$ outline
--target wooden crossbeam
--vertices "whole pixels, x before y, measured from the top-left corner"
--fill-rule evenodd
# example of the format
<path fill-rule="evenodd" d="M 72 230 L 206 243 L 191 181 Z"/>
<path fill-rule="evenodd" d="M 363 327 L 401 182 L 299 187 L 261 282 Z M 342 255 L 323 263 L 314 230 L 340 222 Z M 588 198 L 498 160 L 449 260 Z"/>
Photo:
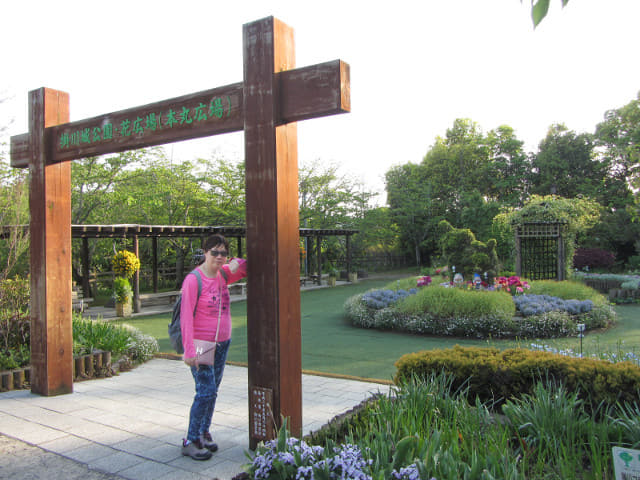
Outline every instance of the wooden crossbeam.
<path fill-rule="evenodd" d="M 117 152 L 244 130 L 243 108 L 244 100 L 243 83 L 235 83 L 230 85 L 77 121 L 51 127 L 45 130 L 45 142 L 48 153 L 48 164 Z M 280 125 L 350 111 L 349 65 L 339 60 L 277 73 L 274 81 L 284 93 L 276 111 L 276 124 Z M 15 168 L 27 168 L 29 159 L 29 133 L 11 136 L 10 152 L 11 166 Z"/>

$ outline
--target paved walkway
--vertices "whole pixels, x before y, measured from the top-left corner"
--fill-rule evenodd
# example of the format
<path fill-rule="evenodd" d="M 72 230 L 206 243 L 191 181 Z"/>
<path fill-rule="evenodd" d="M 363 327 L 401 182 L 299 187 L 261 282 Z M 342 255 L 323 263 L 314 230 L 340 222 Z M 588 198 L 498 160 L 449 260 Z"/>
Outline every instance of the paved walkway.
<path fill-rule="evenodd" d="M 183 480 L 214 479 L 229 480 L 243 471 L 249 442 L 247 393 L 248 389 L 247 368 L 227 365 L 213 420 L 212 433 L 221 449 L 209 460 L 197 462 L 181 455 L 181 440 L 185 433 L 188 415 L 194 391 L 193 380 L 187 367 L 180 361 L 157 358 L 117 376 L 74 383 L 74 393 L 55 397 L 42 397 L 25 390 L 0 393 L 0 478 L 23 479 L 57 478 L 64 479 L 178 479 Z M 373 393 L 388 391 L 389 386 L 350 380 L 308 375 L 303 375 L 303 434 L 316 430 L 336 416 L 349 410 Z"/>

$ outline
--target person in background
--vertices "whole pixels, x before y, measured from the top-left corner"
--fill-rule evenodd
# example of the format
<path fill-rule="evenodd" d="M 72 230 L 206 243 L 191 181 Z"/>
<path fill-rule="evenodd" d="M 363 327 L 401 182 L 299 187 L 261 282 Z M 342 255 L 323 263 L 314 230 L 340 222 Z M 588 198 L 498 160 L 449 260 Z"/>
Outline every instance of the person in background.
<path fill-rule="evenodd" d="M 183 439 L 182 454 L 197 460 L 207 460 L 218 448 L 211 435 L 210 428 L 218 391 L 222 378 L 231 337 L 230 297 L 227 285 L 246 277 L 247 271 L 246 260 L 237 258 L 227 263 L 229 247 L 228 241 L 221 235 L 212 235 L 203 243 L 204 260 L 198 267 L 202 283 L 201 293 L 198 298 L 198 279 L 194 274 L 188 274 L 183 281 L 182 290 L 181 316 L 180 318 L 184 351 L 183 360 L 190 367 L 195 383 L 195 395 L 190 411 L 187 437 Z M 193 339 L 217 342 L 214 365 L 199 365 Z"/>

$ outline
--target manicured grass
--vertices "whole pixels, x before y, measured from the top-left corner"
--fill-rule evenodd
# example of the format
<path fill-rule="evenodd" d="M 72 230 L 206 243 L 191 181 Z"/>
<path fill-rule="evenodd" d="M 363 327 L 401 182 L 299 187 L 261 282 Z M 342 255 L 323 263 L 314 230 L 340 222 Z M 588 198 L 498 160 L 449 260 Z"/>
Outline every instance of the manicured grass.
<path fill-rule="evenodd" d="M 579 352 L 579 338 L 532 341 L 494 340 L 486 341 L 445 337 L 430 337 L 358 328 L 354 327 L 344 318 L 343 305 L 346 299 L 353 295 L 375 288 L 380 288 L 389 283 L 389 278 L 361 281 L 356 284 L 301 292 L 302 334 L 302 368 L 306 370 L 390 381 L 395 372 L 394 363 L 404 354 L 424 350 L 452 347 L 456 345 L 469 346 L 492 346 L 503 349 L 518 346 L 527 346 L 531 343 L 545 344 L 558 348 L 569 348 Z M 621 306 L 616 308 L 620 318 L 617 326 L 605 332 L 592 332 L 583 339 L 583 352 L 587 354 L 605 351 L 616 352 L 619 343 L 623 341 L 622 350 L 640 352 L 640 306 Z M 228 358 L 232 362 L 247 363 L 246 302 L 235 302 L 231 307 L 233 326 L 233 339 Z M 168 340 L 167 327 L 171 316 L 167 314 L 136 318 L 126 321 L 158 339 L 161 352 L 173 352 Z"/>

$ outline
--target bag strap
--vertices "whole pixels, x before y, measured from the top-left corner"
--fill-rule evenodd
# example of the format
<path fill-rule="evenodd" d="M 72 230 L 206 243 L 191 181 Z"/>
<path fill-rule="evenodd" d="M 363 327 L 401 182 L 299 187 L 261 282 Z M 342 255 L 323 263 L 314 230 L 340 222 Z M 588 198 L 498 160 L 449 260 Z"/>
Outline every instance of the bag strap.
<path fill-rule="evenodd" d="M 195 269 L 190 273 L 192 273 L 196 276 L 198 285 L 198 291 L 193 313 L 194 319 L 196 313 L 198 301 L 201 294 L 202 288 L 202 281 L 200 273 L 197 269 Z"/>
<path fill-rule="evenodd" d="M 215 342 L 217 345 L 218 339 L 219 329 L 221 321 L 222 301 L 222 296 L 221 292 L 222 288 L 220 284 L 219 285 L 219 312 L 217 325 L 216 329 Z M 221 274 L 225 281 L 225 285 L 227 283 L 228 279 L 227 275 L 224 269 L 225 268 L 220 268 L 220 270 Z"/>

